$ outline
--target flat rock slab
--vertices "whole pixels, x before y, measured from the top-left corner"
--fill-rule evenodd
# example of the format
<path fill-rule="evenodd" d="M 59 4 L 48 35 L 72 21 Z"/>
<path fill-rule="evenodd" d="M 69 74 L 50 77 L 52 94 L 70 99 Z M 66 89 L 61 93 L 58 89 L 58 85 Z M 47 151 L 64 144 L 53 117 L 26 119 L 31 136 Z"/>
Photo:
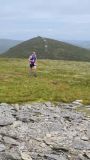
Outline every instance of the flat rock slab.
<path fill-rule="evenodd" d="M 13 104 L 11 105 L 3 103 L 4 104 L 0 104 L 0 159 L 3 160 L 13 160 L 11 159 L 18 160 L 72 160 L 88 160 L 90 157 L 90 118 L 86 116 L 79 112 L 75 112 L 75 104 L 66 104 L 60 103 L 57 105 L 55 105 L 49 102 L 45 103 L 41 103 L 21 104 L 22 105 L 17 104 Z"/>
<path fill-rule="evenodd" d="M 0 105 L 0 126 L 3 126 L 11 124 L 16 120 L 13 116 L 13 109 L 11 106 L 9 109 L 9 106 L 5 104 L 4 105 Z"/>

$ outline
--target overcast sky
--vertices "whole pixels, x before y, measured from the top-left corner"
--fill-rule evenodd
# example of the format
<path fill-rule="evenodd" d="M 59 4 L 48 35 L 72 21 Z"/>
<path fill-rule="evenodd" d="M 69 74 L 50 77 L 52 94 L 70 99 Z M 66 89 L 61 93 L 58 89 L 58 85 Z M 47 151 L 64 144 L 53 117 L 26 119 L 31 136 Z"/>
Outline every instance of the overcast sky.
<path fill-rule="evenodd" d="M 13 39 L 22 40 L 26 40 L 36 36 L 40 36 L 58 39 L 61 40 L 90 40 L 90 0 L 0 0 L 0 39 L 3 38 Z"/>

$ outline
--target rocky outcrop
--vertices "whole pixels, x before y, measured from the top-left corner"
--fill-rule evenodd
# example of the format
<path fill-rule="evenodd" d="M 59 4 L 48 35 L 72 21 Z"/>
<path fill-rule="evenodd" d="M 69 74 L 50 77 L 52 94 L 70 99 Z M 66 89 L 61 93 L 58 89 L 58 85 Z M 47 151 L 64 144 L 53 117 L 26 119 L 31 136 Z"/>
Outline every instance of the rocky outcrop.
<path fill-rule="evenodd" d="M 89 160 L 90 158 L 90 118 L 85 116 L 81 113 L 79 113 L 74 110 L 75 106 L 75 104 L 62 104 L 54 105 L 49 102 L 45 103 L 40 103 L 24 104 L 20 105 L 16 104 L 12 105 L 2 103 L 1 105 L 0 103 L 0 160 Z"/>

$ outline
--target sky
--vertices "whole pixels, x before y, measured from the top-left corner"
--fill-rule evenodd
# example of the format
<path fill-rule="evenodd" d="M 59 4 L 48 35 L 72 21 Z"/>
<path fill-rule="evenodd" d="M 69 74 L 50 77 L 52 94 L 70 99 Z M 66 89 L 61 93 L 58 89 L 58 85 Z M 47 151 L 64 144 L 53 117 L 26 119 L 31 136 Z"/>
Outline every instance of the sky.
<path fill-rule="evenodd" d="M 39 36 L 57 39 L 60 40 L 90 40 L 90 0 L 0 0 L 0 39 L 5 38 L 3 39 L 8 39 L 25 40 L 30 39 L 34 37 Z"/>

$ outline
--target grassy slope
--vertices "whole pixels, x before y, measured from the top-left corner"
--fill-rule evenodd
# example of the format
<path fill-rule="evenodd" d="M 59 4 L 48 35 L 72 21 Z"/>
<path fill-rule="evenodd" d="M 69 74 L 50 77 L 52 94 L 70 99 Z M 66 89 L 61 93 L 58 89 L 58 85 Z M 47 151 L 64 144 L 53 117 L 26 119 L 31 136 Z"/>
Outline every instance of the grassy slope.
<path fill-rule="evenodd" d="M 2 56 L 8 57 L 12 57 L 16 58 L 17 57 L 22 58 L 26 58 L 30 55 L 32 51 L 36 51 L 37 53 L 38 58 L 41 59 L 54 59 L 69 60 L 86 61 L 90 61 L 90 51 L 86 50 L 87 49 L 82 49 L 82 48 L 71 45 L 67 43 L 62 42 L 55 40 L 45 38 L 46 42 L 45 43 L 41 37 L 37 37 L 35 38 L 34 38 L 30 40 L 24 42 L 20 44 L 15 47 L 14 47 L 9 50 L 4 54 Z M 45 45 L 49 45 L 48 46 L 47 50 L 45 49 Z"/>
<path fill-rule="evenodd" d="M 90 63 L 86 62 L 63 61 L 57 60 L 54 61 L 50 60 L 39 60 L 38 63 L 38 68 L 37 73 L 38 71 L 38 77 L 30 77 L 29 72 L 28 61 L 25 59 L 0 59 L 0 102 L 16 103 L 18 102 L 39 101 L 57 101 L 70 102 L 77 99 L 83 99 L 83 102 L 86 103 L 90 104 Z"/>

